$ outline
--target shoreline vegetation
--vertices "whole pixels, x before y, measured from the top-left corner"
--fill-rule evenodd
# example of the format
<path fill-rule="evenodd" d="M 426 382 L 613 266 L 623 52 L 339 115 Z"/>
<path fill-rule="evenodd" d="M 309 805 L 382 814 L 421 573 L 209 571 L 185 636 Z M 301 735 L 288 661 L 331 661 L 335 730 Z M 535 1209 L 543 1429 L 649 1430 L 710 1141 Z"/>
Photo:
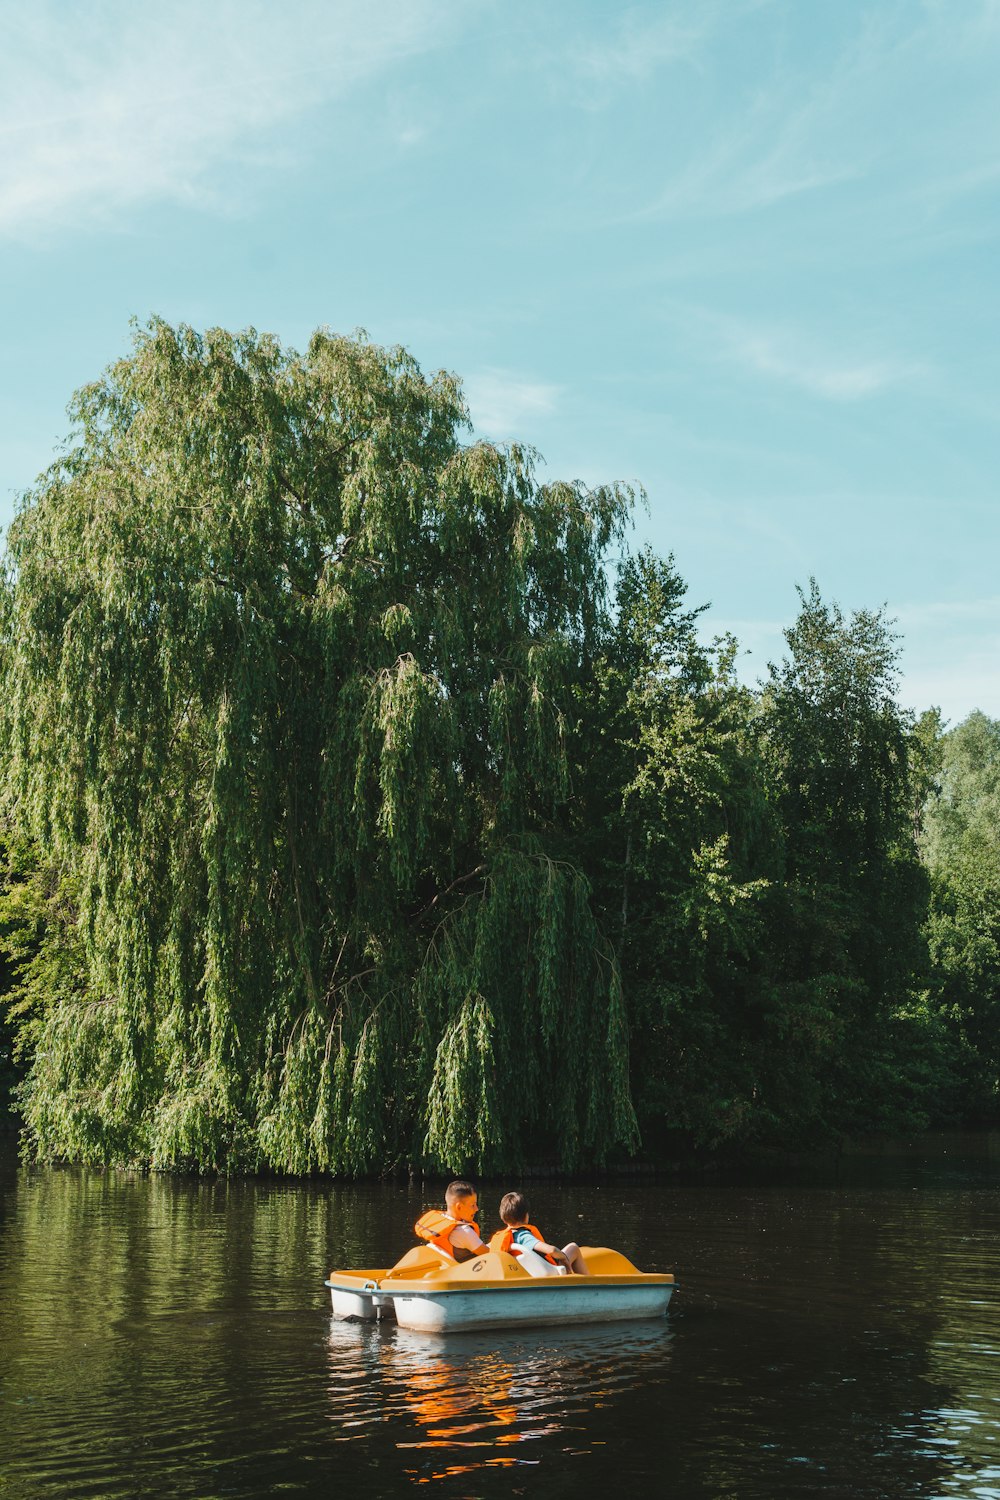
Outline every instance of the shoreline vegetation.
<path fill-rule="evenodd" d="M 195 331 L 156 320 L 136 331 L 132 353 L 75 396 L 66 451 L 24 498 L 8 535 L 1 607 L 0 1091 L 19 1111 L 26 1153 L 37 1160 L 160 1169 L 359 1177 L 410 1172 L 646 1173 L 669 1161 L 722 1161 L 830 1149 L 871 1134 L 995 1127 L 1000 1119 L 1000 725 L 977 712 L 953 728 L 897 705 L 897 635 L 881 610 L 845 614 L 808 582 L 783 656 L 754 687 L 737 677 L 738 641 L 704 641 L 704 607 L 691 606 L 673 558 L 628 548 L 632 489 L 538 480 L 530 449 L 472 441 L 460 381 L 443 371 L 426 378 L 406 351 L 319 331 L 301 355 L 256 332 Z"/>

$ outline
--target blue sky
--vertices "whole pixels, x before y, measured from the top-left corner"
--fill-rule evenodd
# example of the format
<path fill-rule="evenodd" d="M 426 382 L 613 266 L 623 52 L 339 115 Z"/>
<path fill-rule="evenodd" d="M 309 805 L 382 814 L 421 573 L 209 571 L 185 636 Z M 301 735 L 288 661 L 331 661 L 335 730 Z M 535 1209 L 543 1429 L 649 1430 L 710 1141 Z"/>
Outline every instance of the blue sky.
<path fill-rule="evenodd" d="M 130 317 L 267 329 L 299 348 L 317 324 L 406 344 L 425 368 L 459 372 L 480 433 L 534 443 L 550 476 L 638 481 L 649 494 L 636 534 L 675 558 L 713 629 L 737 632 L 749 678 L 766 669 L 810 576 L 846 609 L 887 604 L 904 637 L 902 700 L 917 709 L 936 702 L 953 723 L 977 706 L 1000 717 L 998 536 L 1000 135 L 1000 2 L 693 0 L 647 4 L 409 0 L 162 3 L 0 1 L 0 524 L 66 433 L 69 394 L 127 348 Z"/>

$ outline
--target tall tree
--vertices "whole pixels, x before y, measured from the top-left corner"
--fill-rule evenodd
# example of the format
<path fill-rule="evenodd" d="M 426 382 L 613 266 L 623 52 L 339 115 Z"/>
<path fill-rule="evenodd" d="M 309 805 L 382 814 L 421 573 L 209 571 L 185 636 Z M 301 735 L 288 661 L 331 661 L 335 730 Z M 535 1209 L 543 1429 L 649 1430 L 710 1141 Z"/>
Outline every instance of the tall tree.
<path fill-rule="evenodd" d="M 823 601 L 814 580 L 787 635 L 788 657 L 770 669 L 761 704 L 761 726 L 773 797 L 781 829 L 783 869 L 768 902 L 772 981 L 763 1018 L 759 1105 L 781 1132 L 888 1126 L 919 1121 L 919 1108 L 907 1067 L 912 1003 L 927 966 L 919 930 L 926 906 L 926 884 L 917 858 L 913 825 L 912 724 L 896 703 L 897 640 L 881 612 L 859 611 L 847 620 L 837 605 Z"/>
<path fill-rule="evenodd" d="M 603 922 L 619 943 L 633 1038 L 633 1085 L 645 1141 L 655 1150 L 679 1133 L 714 1144 L 743 1130 L 743 1098 L 751 1093 L 742 1025 L 746 985 L 754 983 L 748 955 L 757 938 L 757 910 L 766 882 L 760 848 L 761 823 L 767 821 L 746 733 L 753 697 L 732 677 L 733 642 L 723 640 L 708 648 L 699 641 L 700 608 L 686 605 L 686 587 L 673 562 L 646 551 L 624 560 L 618 574 L 615 605 L 595 663 L 582 740 L 582 838 Z"/>
<path fill-rule="evenodd" d="M 618 966 L 591 913 L 588 884 L 560 841 L 567 793 L 567 712 L 603 606 L 602 554 L 623 523 L 629 497 L 621 489 L 535 482 L 530 452 L 462 442 L 467 416 L 457 381 L 442 373 L 427 380 L 406 352 L 317 332 L 302 357 L 255 333 L 196 332 L 156 322 L 137 333 L 133 352 L 75 398 L 70 449 L 28 497 L 10 533 L 4 638 L 3 767 L 8 822 L 34 841 L 39 861 L 72 889 L 86 984 L 30 994 L 33 1061 L 21 1098 L 27 1128 L 43 1156 L 207 1166 L 267 1162 L 289 1170 L 365 1171 L 408 1160 L 488 1167 L 545 1148 L 572 1165 L 634 1138 Z"/>

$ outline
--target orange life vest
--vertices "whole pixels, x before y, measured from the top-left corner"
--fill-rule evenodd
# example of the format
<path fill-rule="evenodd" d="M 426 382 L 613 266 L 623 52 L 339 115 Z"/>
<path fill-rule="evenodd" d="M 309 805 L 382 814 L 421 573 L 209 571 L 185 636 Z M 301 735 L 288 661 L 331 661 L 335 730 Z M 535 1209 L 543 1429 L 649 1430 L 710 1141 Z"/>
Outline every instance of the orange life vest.
<path fill-rule="evenodd" d="M 513 1239 L 514 1230 L 509 1226 L 494 1233 L 489 1243 L 489 1248 L 494 1251 L 498 1251 L 518 1256 L 522 1253 L 519 1247 L 514 1244 Z M 516 1229 L 526 1228 L 537 1240 L 543 1241 L 544 1237 L 534 1224 L 515 1225 Z M 559 1264 L 552 1255 L 537 1253 L 552 1264 Z"/>
<path fill-rule="evenodd" d="M 460 1224 L 467 1223 L 479 1235 L 478 1225 L 474 1221 L 460 1220 L 447 1213 L 437 1210 L 429 1210 L 423 1214 L 414 1227 L 417 1236 L 431 1245 L 445 1256 L 458 1262 L 473 1258 L 476 1252 L 470 1250 L 465 1247 L 453 1247 L 450 1242 L 451 1235 Z"/>

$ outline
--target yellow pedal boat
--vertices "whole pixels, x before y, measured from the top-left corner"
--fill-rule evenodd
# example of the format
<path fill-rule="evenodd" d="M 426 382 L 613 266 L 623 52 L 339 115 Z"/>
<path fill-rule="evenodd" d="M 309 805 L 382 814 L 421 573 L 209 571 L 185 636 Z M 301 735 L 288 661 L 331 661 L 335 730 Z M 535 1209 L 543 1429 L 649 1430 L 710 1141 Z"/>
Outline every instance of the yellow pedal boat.
<path fill-rule="evenodd" d="M 462 1263 L 447 1260 L 427 1244 L 412 1249 L 391 1269 L 332 1271 L 324 1284 L 330 1289 L 334 1315 L 345 1318 L 374 1319 L 393 1312 L 400 1327 L 432 1332 L 540 1325 L 606 1322 L 664 1315 L 675 1285 L 673 1275 L 641 1273 L 624 1255 L 607 1248 L 580 1247 L 590 1274 L 534 1278 L 508 1253 L 492 1250 Z"/>

